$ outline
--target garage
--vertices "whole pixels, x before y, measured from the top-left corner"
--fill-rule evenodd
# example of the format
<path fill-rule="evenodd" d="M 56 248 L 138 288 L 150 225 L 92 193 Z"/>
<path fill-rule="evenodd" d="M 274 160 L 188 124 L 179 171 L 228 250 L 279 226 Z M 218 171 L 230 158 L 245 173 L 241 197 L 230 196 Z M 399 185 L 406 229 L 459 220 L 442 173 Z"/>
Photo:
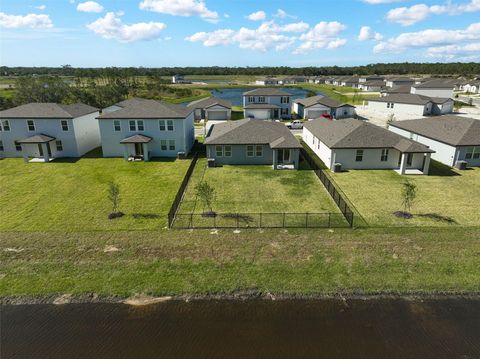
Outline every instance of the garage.
<path fill-rule="evenodd" d="M 330 111 L 328 110 L 321 110 L 318 109 L 314 110 L 307 110 L 306 113 L 306 118 L 311 119 L 319 118 L 320 117 L 324 114 L 330 114 Z"/>
<path fill-rule="evenodd" d="M 221 111 L 209 111 L 211 110 L 207 111 L 207 118 L 210 120 L 227 120 L 228 118 L 228 111 L 225 110 Z"/>

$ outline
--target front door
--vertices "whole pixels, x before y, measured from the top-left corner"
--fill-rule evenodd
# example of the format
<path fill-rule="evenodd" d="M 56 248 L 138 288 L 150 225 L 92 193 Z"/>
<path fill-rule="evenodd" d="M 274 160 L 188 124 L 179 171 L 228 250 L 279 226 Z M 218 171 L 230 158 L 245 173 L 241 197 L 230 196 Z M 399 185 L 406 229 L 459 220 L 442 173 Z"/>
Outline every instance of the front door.
<path fill-rule="evenodd" d="M 143 156 L 144 152 L 143 154 L 143 144 L 141 143 L 136 143 L 134 144 L 135 146 L 135 155 L 138 156 Z"/>
<path fill-rule="evenodd" d="M 39 156 L 42 157 L 44 156 L 43 148 L 42 144 L 38 144 Z"/>
<path fill-rule="evenodd" d="M 275 119 L 279 117 L 279 110 L 278 109 L 274 109 L 274 113 L 273 118 L 275 118 Z"/>
<path fill-rule="evenodd" d="M 278 163 L 281 164 L 286 164 L 290 162 L 290 149 L 279 149 L 278 152 Z"/>
<path fill-rule="evenodd" d="M 409 153 L 408 152 L 406 161 L 407 167 L 411 167 L 412 166 L 413 154 L 411 153 Z"/>

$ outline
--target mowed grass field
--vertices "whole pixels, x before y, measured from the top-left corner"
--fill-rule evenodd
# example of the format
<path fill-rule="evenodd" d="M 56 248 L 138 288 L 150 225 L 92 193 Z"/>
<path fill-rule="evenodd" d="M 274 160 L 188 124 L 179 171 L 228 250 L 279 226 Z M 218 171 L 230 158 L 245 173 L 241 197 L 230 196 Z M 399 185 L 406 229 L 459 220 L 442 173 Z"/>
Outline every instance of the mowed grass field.
<path fill-rule="evenodd" d="M 342 173 L 331 173 L 334 179 L 365 219 L 370 226 L 454 226 L 458 225 L 471 226 L 480 226 L 480 168 L 476 167 L 463 171 L 454 170 L 433 160 L 430 169 L 430 176 L 401 176 L 392 170 L 353 170 Z M 407 179 L 417 184 L 417 197 L 411 210 L 415 217 L 408 220 L 398 218 L 392 215 L 393 211 L 402 210 L 402 183 Z M 431 214 L 436 214 L 453 219 L 456 223 L 450 224 L 448 222 L 425 217 Z"/>
<path fill-rule="evenodd" d="M 1 212 L 0 231 L 40 231 L 143 230 L 163 228 L 166 224 L 166 216 L 191 160 L 174 161 L 169 159 L 147 162 L 130 163 L 121 158 L 82 158 L 77 161 L 55 161 L 47 164 L 41 163 L 24 163 L 23 159 L 0 159 L 0 204 Z M 107 218 L 111 210 L 111 204 L 108 198 L 108 189 L 110 181 L 114 181 L 120 185 L 121 199 L 120 210 L 126 214 L 123 218 L 111 220 Z"/>
<path fill-rule="evenodd" d="M 300 213 L 331 212 L 340 213 L 335 204 L 313 171 L 308 168 L 301 166 L 300 170 L 273 170 L 271 166 L 265 165 L 242 166 L 236 165 L 213 168 L 206 168 L 206 159 L 200 159 L 197 165 L 186 192 L 181 208 L 181 213 L 202 213 L 205 209 L 202 200 L 196 198 L 196 185 L 202 181 L 209 183 L 215 190 L 215 198 L 213 206 L 214 211 L 226 213 L 238 213 L 281 212 Z"/>

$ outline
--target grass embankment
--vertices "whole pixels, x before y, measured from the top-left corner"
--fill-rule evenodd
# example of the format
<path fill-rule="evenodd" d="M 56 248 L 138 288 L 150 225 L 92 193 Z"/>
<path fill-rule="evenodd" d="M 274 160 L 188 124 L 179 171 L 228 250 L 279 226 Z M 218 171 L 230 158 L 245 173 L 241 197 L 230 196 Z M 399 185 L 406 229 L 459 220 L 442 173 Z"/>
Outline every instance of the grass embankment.
<path fill-rule="evenodd" d="M 233 165 L 214 168 L 206 168 L 206 158 L 199 160 L 186 192 L 181 208 L 181 213 L 202 213 L 205 209 L 202 202 L 196 198 L 195 186 L 202 181 L 209 183 L 215 190 L 214 210 L 223 213 L 257 213 L 261 212 L 280 213 L 286 212 L 295 213 L 320 213 L 329 212 L 340 213 L 335 204 L 313 171 L 308 168 L 302 168 L 297 171 L 274 171 L 271 166 L 265 165 L 245 166 Z"/>
<path fill-rule="evenodd" d="M 456 226 L 460 225 L 473 226 L 480 226 L 479 206 L 480 202 L 480 168 L 474 167 L 465 171 L 457 171 L 432 160 L 429 176 L 402 176 L 391 170 L 353 170 L 342 173 L 331 173 L 332 176 L 350 200 L 364 217 L 370 226 Z M 401 219 L 392 215 L 393 211 L 402 210 L 402 199 L 401 195 L 402 183 L 407 179 L 417 184 L 417 197 L 411 210 L 415 217 L 409 220 Z M 432 214 L 442 216 L 444 220 L 430 218 Z M 453 224 L 446 221 L 447 217 L 455 221 Z"/>
<path fill-rule="evenodd" d="M 315 84 L 303 83 L 296 86 L 298 87 L 313 91 L 320 91 L 325 95 L 331 98 L 343 103 L 356 104 L 361 104 L 364 100 L 367 101 L 372 98 L 377 98 L 379 95 L 369 95 L 363 94 L 360 90 L 357 95 L 346 95 L 349 93 L 354 93 L 355 89 L 348 87 L 340 87 L 328 85 L 320 84 Z"/>
<path fill-rule="evenodd" d="M 299 230 L 286 232 L 282 230 L 247 230 L 235 235 L 232 231 L 170 231 L 53 233 L 0 233 L 0 296 L 49 296 L 62 293 L 82 294 L 95 293 L 104 296 L 129 296 L 136 293 L 156 295 L 200 295 L 223 294 L 251 290 L 275 294 L 306 295 L 345 294 L 476 293 L 480 293 L 480 228 L 425 228 L 421 230 L 403 228 L 343 230 Z"/>
<path fill-rule="evenodd" d="M 1 212 L 0 231 L 37 231 L 150 230 L 162 228 L 166 225 L 166 215 L 191 160 L 180 160 L 174 161 L 170 159 L 156 160 L 150 162 L 130 163 L 121 158 L 84 158 L 76 160 L 61 160 L 46 164 L 42 163 L 24 163 L 22 159 L 4 159 L 0 161 L 0 204 Z M 119 209 L 127 214 L 124 217 L 109 221 L 107 217 L 112 208 L 107 196 L 108 185 L 112 180 L 120 185 L 122 202 Z"/>

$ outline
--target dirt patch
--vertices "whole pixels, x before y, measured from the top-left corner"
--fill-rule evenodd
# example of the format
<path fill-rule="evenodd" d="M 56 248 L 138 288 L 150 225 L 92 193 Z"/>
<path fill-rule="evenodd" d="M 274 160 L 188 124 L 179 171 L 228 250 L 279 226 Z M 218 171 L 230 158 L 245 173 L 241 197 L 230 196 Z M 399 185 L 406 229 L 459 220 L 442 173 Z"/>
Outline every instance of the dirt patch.
<path fill-rule="evenodd" d="M 10 252 L 19 253 L 25 250 L 23 249 L 25 248 L 5 248 L 4 251 L 6 252 Z"/>
<path fill-rule="evenodd" d="M 109 245 L 105 246 L 105 247 L 103 251 L 104 253 L 108 253 L 121 251 L 121 249 L 112 245 Z"/>
<path fill-rule="evenodd" d="M 71 302 L 73 298 L 71 294 L 64 294 L 54 299 L 53 302 L 54 305 L 62 305 L 71 303 Z"/>
<path fill-rule="evenodd" d="M 137 306 L 144 306 L 159 303 L 168 301 L 173 299 L 171 296 L 155 297 L 150 296 L 142 294 L 138 294 L 126 299 L 123 303 L 128 305 Z"/>

